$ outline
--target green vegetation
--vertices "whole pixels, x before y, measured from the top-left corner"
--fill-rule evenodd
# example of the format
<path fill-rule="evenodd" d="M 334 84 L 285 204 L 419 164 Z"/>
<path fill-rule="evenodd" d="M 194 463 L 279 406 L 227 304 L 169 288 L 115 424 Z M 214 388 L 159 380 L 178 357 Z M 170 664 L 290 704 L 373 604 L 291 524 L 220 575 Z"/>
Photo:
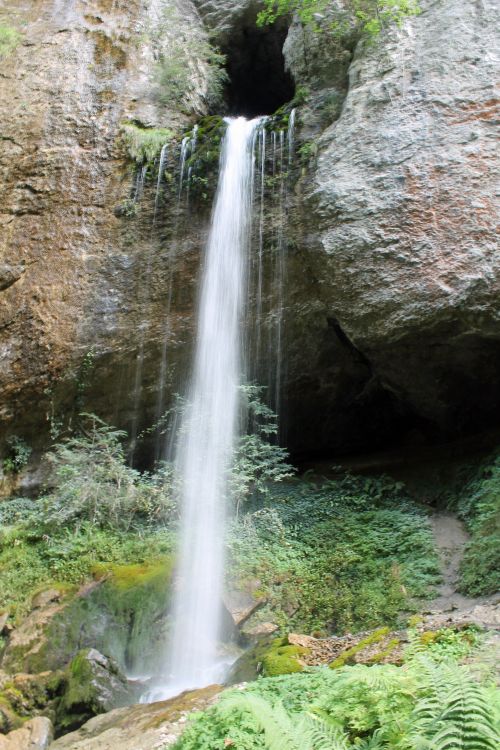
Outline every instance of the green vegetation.
<path fill-rule="evenodd" d="M 3 470 L 5 474 L 19 473 L 28 463 L 32 450 L 30 446 L 21 438 L 17 436 L 11 436 L 6 442 L 8 452 L 2 463 Z"/>
<path fill-rule="evenodd" d="M 301 480 L 271 486 L 263 504 L 249 508 L 249 512 L 233 523 L 228 536 L 228 563 L 231 579 L 243 588 L 256 580 L 260 583 L 253 595 L 267 599 L 267 604 L 256 615 L 260 620 L 276 622 L 284 631 L 292 629 L 320 635 L 397 624 L 400 611 L 415 610 L 417 599 L 428 597 L 431 587 L 439 578 L 439 567 L 432 536 L 425 514 L 408 498 L 401 485 L 386 478 L 357 478 L 348 476 L 335 481 L 316 482 Z"/>
<path fill-rule="evenodd" d="M 275 22 L 280 17 L 296 13 L 303 24 L 318 30 L 325 28 L 323 21 L 327 19 L 327 26 L 335 35 L 342 35 L 351 30 L 371 36 L 377 36 L 383 29 L 392 24 L 400 24 L 406 17 L 420 13 L 417 0 L 345 0 L 340 11 L 336 8 L 331 0 L 264 0 L 265 9 L 258 15 L 257 24 L 263 25 Z M 333 21 L 330 16 L 333 11 Z"/>
<path fill-rule="evenodd" d="M 0 24 L 0 59 L 7 56 L 14 50 L 21 40 L 22 36 L 15 28 L 5 24 Z"/>
<path fill-rule="evenodd" d="M 137 125 L 133 123 L 124 123 L 121 128 L 122 138 L 128 155 L 130 159 L 138 164 L 151 164 L 159 155 L 163 146 L 171 140 L 174 134 L 171 130 L 164 128 L 148 128 Z"/>
<path fill-rule="evenodd" d="M 267 647 L 262 652 L 262 674 L 267 677 L 272 677 L 280 675 L 302 672 L 304 668 L 299 662 L 298 657 L 306 654 L 308 649 L 295 645 L 289 644 L 286 638 L 284 639 L 276 639 Z"/>
<path fill-rule="evenodd" d="M 246 385 L 241 388 L 246 401 L 247 429 L 240 439 L 234 459 L 230 479 L 231 495 L 235 501 L 237 514 L 242 501 L 252 498 L 263 498 L 270 494 L 272 485 L 291 477 L 295 470 L 287 462 L 288 452 L 277 443 L 278 425 L 277 415 L 262 401 L 262 388 L 254 385 Z"/>
<path fill-rule="evenodd" d="M 185 39 L 179 39 L 173 40 L 169 47 L 168 54 L 162 54 L 156 70 L 157 94 L 160 102 L 165 105 L 174 105 L 186 107 L 186 97 L 194 90 L 192 60 L 201 60 L 205 64 L 207 72 L 207 80 L 205 98 L 209 107 L 216 108 L 221 102 L 224 86 L 228 79 L 224 66 L 226 60 L 224 55 L 207 40 L 200 37 L 189 40 L 187 44 Z"/>
<path fill-rule="evenodd" d="M 429 653 L 408 656 L 404 666 L 385 665 L 344 667 L 336 670 L 321 668 L 301 673 L 259 680 L 242 690 L 227 691 L 215 706 L 193 717 L 184 734 L 175 746 L 175 750 L 217 750 L 224 747 L 233 747 L 242 750 L 359 750 L 390 748 L 394 750 L 418 750 L 425 748 L 440 750 L 492 750 L 498 746 L 499 691 L 487 683 L 478 685 L 467 667 L 458 666 L 455 662 L 437 663 Z"/>
<path fill-rule="evenodd" d="M 491 594 L 497 592 L 500 587 L 500 455 L 494 455 L 477 469 L 459 492 L 458 500 L 451 501 L 451 505 L 465 522 L 472 536 L 471 542 L 467 547 L 461 567 L 461 590 L 469 595 L 476 596 Z"/>

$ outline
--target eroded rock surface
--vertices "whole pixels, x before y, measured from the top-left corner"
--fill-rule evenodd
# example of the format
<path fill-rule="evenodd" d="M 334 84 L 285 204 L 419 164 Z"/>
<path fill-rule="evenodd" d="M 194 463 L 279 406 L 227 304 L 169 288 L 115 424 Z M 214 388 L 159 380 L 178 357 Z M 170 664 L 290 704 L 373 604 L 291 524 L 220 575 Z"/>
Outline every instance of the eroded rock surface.
<path fill-rule="evenodd" d="M 173 699 L 157 703 L 137 705 L 119 709 L 90 720 L 79 730 L 62 737 L 51 745 L 51 750 L 127 750 L 154 750 L 171 746 L 183 731 L 187 714 L 195 710 L 203 710 L 215 699 L 222 688 L 218 686 L 211 686 L 201 690 L 185 693 Z"/>
<path fill-rule="evenodd" d="M 497 385 L 500 368 L 500 255 L 497 236 L 498 206 L 494 200 L 498 167 L 494 131 L 499 115 L 494 69 L 499 7 L 493 0 L 477 3 L 458 0 L 424 2 L 422 14 L 383 36 L 373 46 L 358 45 L 349 70 L 349 88 L 338 119 L 322 133 L 313 185 L 302 185 L 313 220 L 299 219 L 306 231 L 299 257 L 311 279 L 307 305 L 296 289 L 295 314 L 304 321 L 296 342 L 303 346 L 307 326 L 313 339 L 303 360 L 295 349 L 290 369 L 290 387 L 305 398 L 306 404 L 297 408 L 314 416 L 322 408 L 322 420 L 309 420 L 318 444 L 353 440 L 349 421 L 360 436 L 362 420 L 368 436 L 375 425 L 379 439 L 385 440 L 388 429 L 394 434 L 414 430 L 425 436 L 472 430 L 498 419 L 500 402 Z M 300 430 L 308 421 L 300 417 Z M 305 438 L 294 434 L 293 443 Z"/>

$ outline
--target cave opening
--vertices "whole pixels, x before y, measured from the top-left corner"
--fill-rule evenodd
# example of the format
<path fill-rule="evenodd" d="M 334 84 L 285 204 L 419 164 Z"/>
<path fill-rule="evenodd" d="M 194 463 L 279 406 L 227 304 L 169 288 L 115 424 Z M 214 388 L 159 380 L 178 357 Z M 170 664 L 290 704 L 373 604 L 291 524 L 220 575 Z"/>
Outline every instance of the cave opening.
<path fill-rule="evenodd" d="M 220 46 L 221 50 L 226 56 L 226 68 L 228 75 L 228 81 L 225 92 L 225 100 L 228 114 L 234 116 L 254 117 L 273 114 L 279 107 L 293 99 L 295 92 L 294 80 L 286 68 L 282 49 L 288 32 L 287 22 L 276 22 L 272 26 L 256 27 L 255 17 L 247 19 L 231 32 L 229 36 Z"/>

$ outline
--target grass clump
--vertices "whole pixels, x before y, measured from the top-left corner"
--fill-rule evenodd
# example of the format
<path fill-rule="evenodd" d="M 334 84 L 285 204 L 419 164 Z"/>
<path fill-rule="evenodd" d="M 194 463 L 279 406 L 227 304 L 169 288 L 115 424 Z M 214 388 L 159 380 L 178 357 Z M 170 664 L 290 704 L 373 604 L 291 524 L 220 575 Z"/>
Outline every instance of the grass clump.
<path fill-rule="evenodd" d="M 13 52 L 19 43 L 22 37 L 21 33 L 9 25 L 5 24 L 0 24 L 0 59 L 6 57 Z"/>
<path fill-rule="evenodd" d="M 160 153 L 163 146 L 171 141 L 174 135 L 173 131 L 166 128 L 148 128 L 139 126 L 133 123 L 126 123 L 121 126 L 121 134 L 124 145 L 129 158 L 138 164 L 149 164 L 153 163 Z"/>

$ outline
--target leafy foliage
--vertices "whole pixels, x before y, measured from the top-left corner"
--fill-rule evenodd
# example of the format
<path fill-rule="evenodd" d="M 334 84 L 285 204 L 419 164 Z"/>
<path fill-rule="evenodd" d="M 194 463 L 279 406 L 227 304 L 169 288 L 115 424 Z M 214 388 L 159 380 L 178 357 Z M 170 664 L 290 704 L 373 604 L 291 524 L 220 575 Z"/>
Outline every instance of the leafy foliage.
<path fill-rule="evenodd" d="M 162 147 L 172 139 L 173 135 L 171 130 L 164 128 L 148 128 L 140 127 L 132 123 L 126 123 L 122 125 L 121 131 L 124 144 L 130 158 L 138 164 L 150 164 L 157 158 L 161 151 Z"/>
<path fill-rule="evenodd" d="M 394 23 L 399 24 L 408 16 L 418 14 L 419 8 L 417 0 L 345 0 L 343 11 L 327 25 L 335 34 L 340 35 L 353 28 L 358 32 L 371 36 L 376 36 L 385 28 Z M 295 12 L 303 23 L 316 29 L 324 28 L 323 21 L 326 14 L 335 9 L 331 0 L 264 0 L 265 8 L 258 16 L 258 24 L 262 25 L 275 22 L 279 17 Z"/>
<path fill-rule="evenodd" d="M 323 750 L 336 750 L 388 748 L 392 750 L 408 750 L 435 749 L 492 750 L 498 740 L 498 692 L 475 682 L 467 668 L 452 663 L 438 664 L 427 657 L 412 658 L 403 668 L 390 665 L 345 667 L 335 671 L 320 669 L 307 673 L 264 679 L 250 685 L 243 691 L 230 691 L 223 695 L 219 703 L 193 718 L 176 746 L 176 750 L 207 750 L 225 747 L 235 747 L 247 750 Z"/>
<path fill-rule="evenodd" d="M 463 592 L 474 596 L 490 594 L 499 590 L 500 584 L 500 455 L 495 455 L 480 466 L 460 491 L 456 508 L 460 516 L 466 523 L 472 535 L 472 539 L 466 550 L 461 567 L 461 578 L 460 587 Z"/>
<path fill-rule="evenodd" d="M 49 530 L 63 526 L 73 526 L 85 523 L 106 528 L 129 530 L 133 525 L 156 522 L 166 523 L 176 513 L 172 498 L 170 469 L 166 467 L 155 475 L 141 474 L 127 465 L 122 440 L 124 432 L 113 429 L 93 415 L 87 415 L 88 422 L 83 434 L 74 436 L 59 444 L 48 457 L 53 467 L 53 491 L 41 500 L 40 522 L 44 529 Z"/>
<path fill-rule="evenodd" d="M 32 596 L 39 590 L 48 586 L 64 587 L 79 584 L 92 577 L 95 571 L 102 565 L 118 565 L 143 562 L 173 552 L 174 538 L 172 533 L 164 529 L 156 531 L 128 533 L 83 524 L 77 529 L 60 528 L 49 535 L 34 530 L 30 515 L 24 515 L 24 526 L 0 529 L 0 609 L 8 609 L 13 615 L 20 616 L 27 612 Z M 11 505 L 9 501 L 1 505 Z"/>
<path fill-rule="evenodd" d="M 230 478 L 230 491 L 238 509 L 241 502 L 252 497 L 261 499 L 271 492 L 270 485 L 291 477 L 295 470 L 287 462 L 288 452 L 277 443 L 278 425 L 277 415 L 261 400 L 262 388 L 254 385 L 246 385 L 241 388 L 246 401 L 247 430 L 240 439 L 234 458 Z"/>
<path fill-rule="evenodd" d="M 31 447 L 21 438 L 17 436 L 12 436 L 6 440 L 8 452 L 2 463 L 4 473 L 18 473 L 27 465 L 32 451 Z"/>

